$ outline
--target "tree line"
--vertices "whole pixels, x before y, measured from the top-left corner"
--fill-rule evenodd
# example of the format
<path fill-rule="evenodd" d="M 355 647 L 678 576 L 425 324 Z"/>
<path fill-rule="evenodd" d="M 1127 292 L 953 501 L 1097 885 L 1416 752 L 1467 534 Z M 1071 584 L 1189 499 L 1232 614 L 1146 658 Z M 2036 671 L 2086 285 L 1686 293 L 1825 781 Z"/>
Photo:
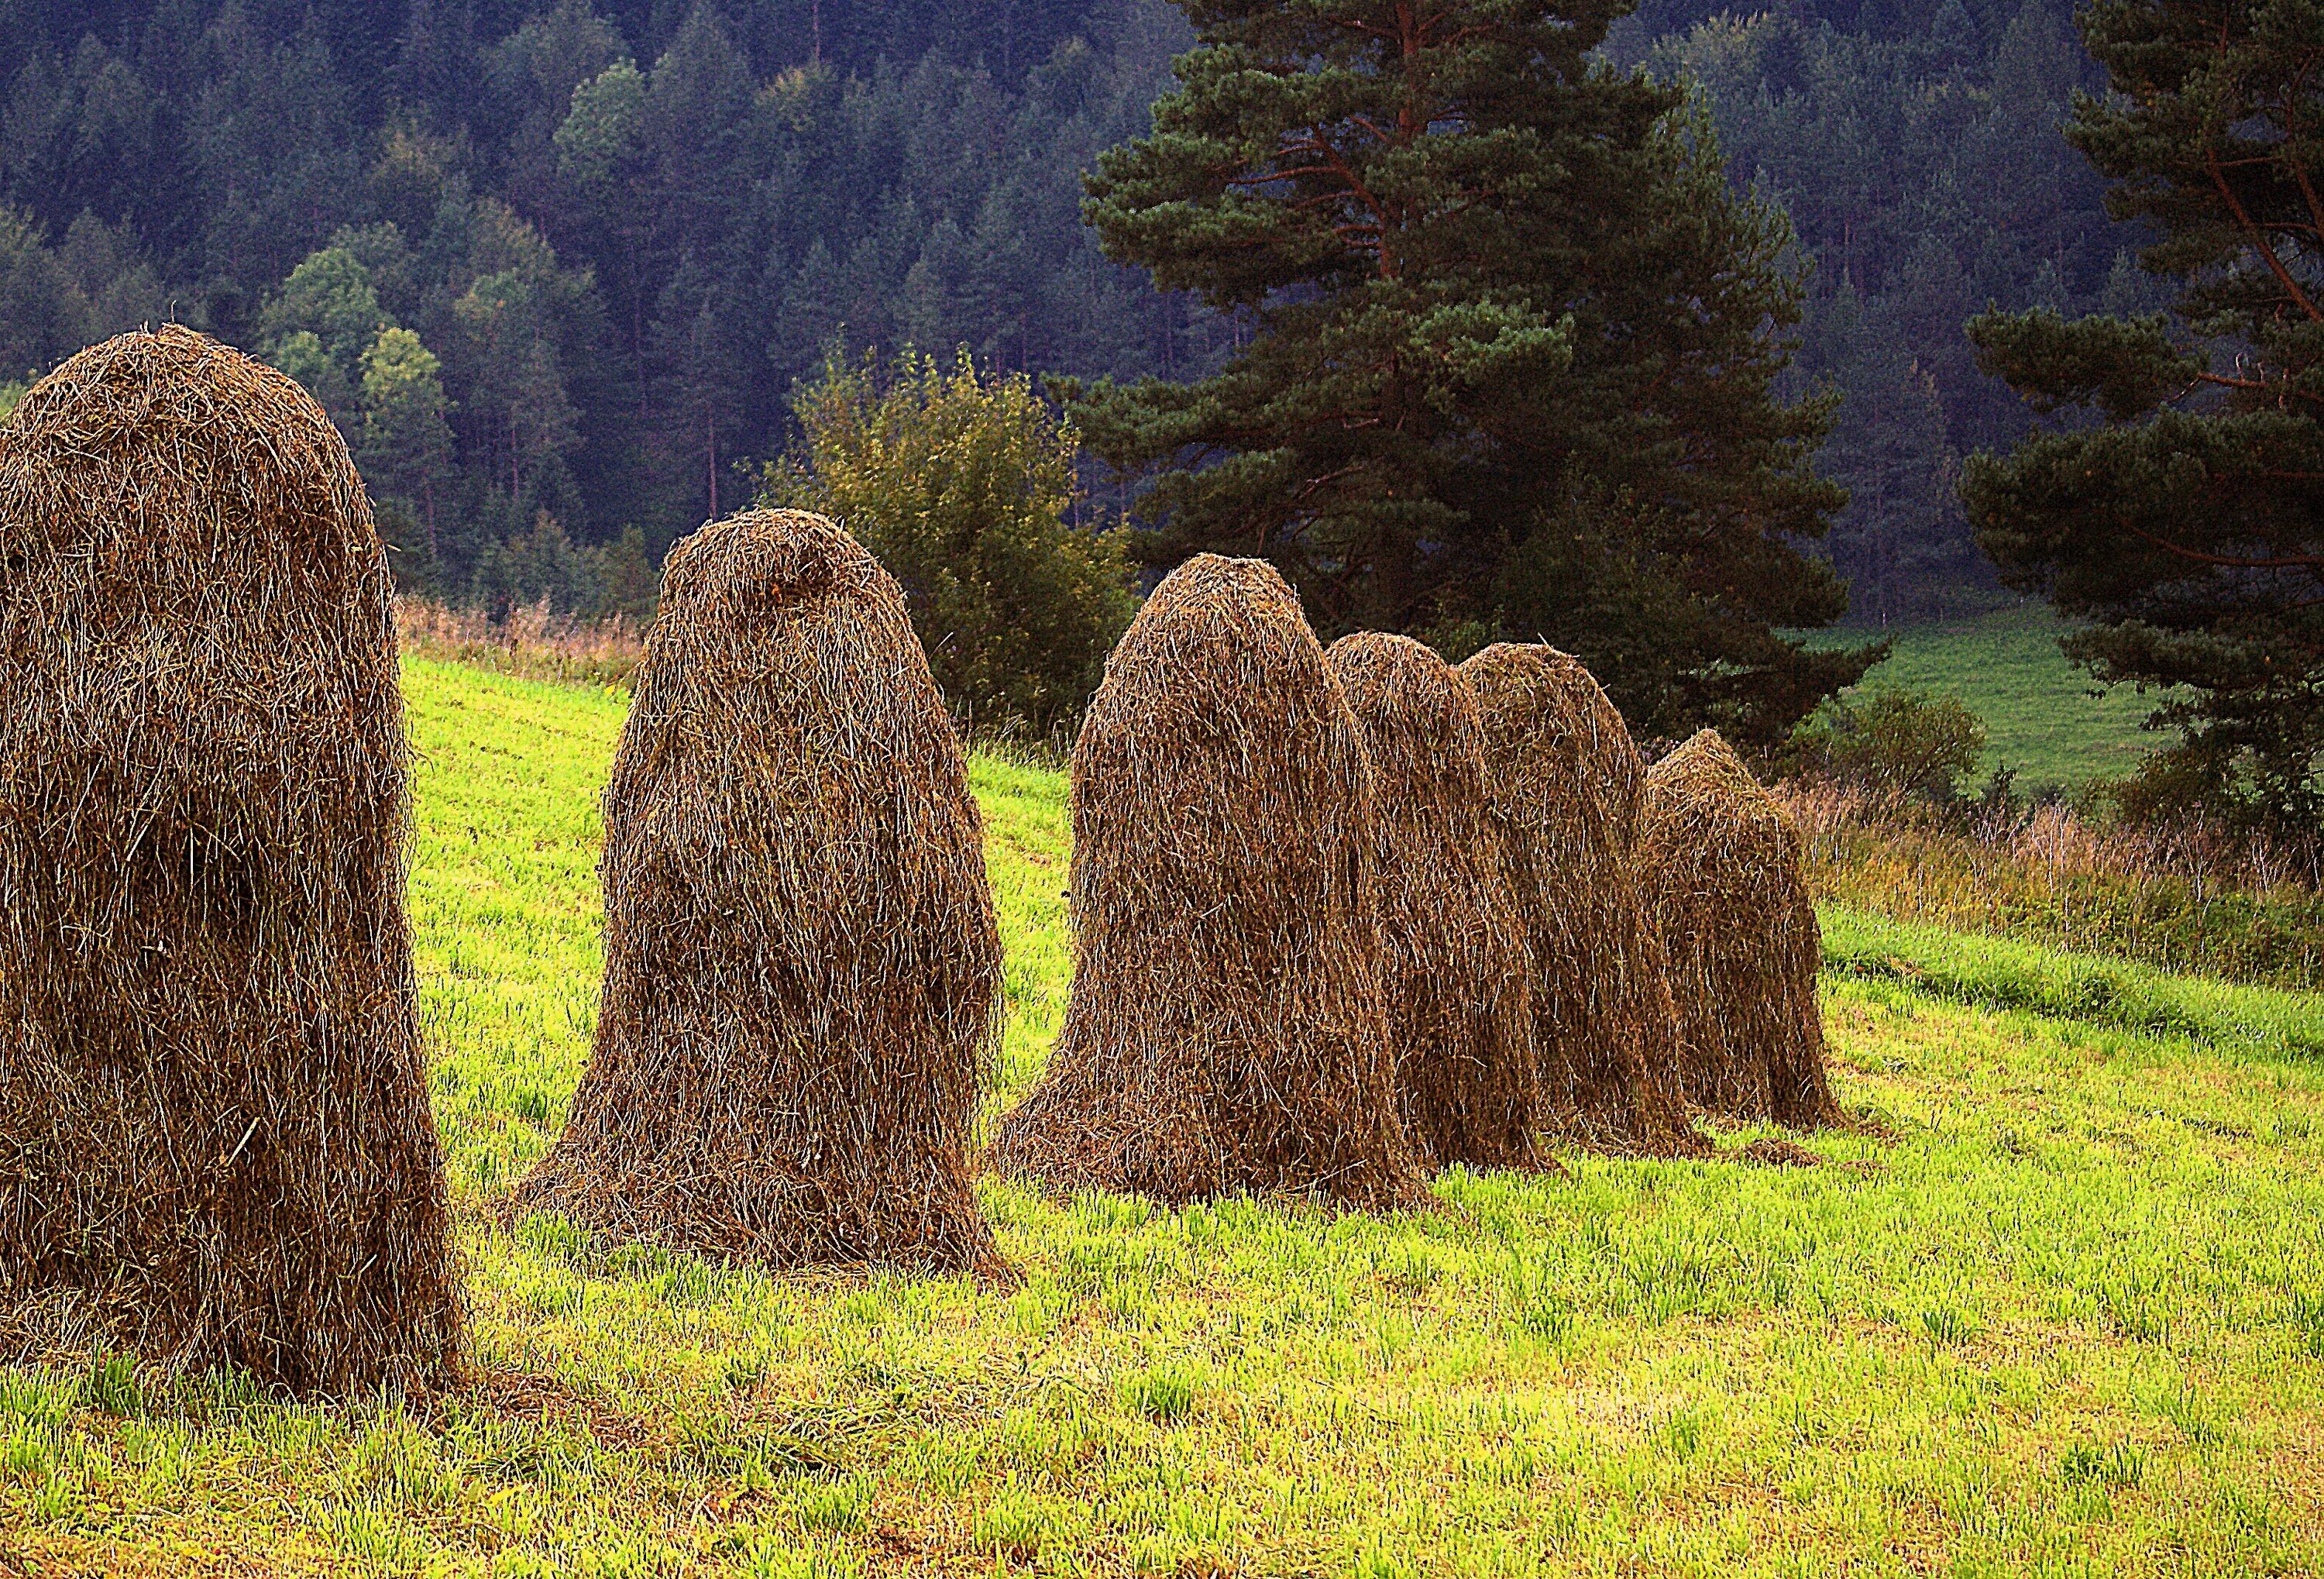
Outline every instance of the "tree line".
<path fill-rule="evenodd" d="M 1230 331 L 1102 256 L 1079 221 L 1079 171 L 1143 125 L 1187 36 L 1174 10 L 1129 0 L 971 8 L 925 4 L 468 5 L 117 5 L 73 9 L 14 2 L 0 8 L 0 383 L 39 373 L 92 339 L 171 316 L 251 347 L 307 383 L 347 431 L 378 496 L 406 584 L 457 599 L 616 602 L 677 536 L 747 498 L 756 473 L 788 442 L 790 389 L 835 344 L 968 347 L 992 367 L 1100 374 L 1201 366 Z"/>
<path fill-rule="evenodd" d="M 548 596 L 584 605 L 613 584 L 586 556 L 652 559 L 793 441 L 788 395 L 830 345 L 971 348 L 996 370 L 1120 377 L 1206 371 L 1231 348 L 1236 327 L 1106 258 L 1080 221 L 1080 175 L 1102 150 L 1142 133 L 1193 33 L 1164 0 L 1013 0 L 968 8 L 926 0 L 97 0 L 77 6 L 5 0 L 0 16 L 0 386 L 123 327 L 174 315 L 312 374 L 368 451 L 410 582 L 459 599 Z M 1911 616 L 1987 576 L 1956 496 L 1962 459 L 2024 431 L 2023 407 L 1975 369 L 1960 323 L 1989 303 L 2076 310 L 2153 305 L 2101 210 L 2095 177 L 2053 130 L 2095 69 L 2070 33 L 2070 0 L 1947 0 L 1936 10 L 1864 0 L 1789 0 L 1738 16 L 1708 0 L 1653 0 L 1606 21 L 1608 59 L 1699 85 L 1734 178 L 1784 208 L 1812 267 L 1793 391 L 1830 384 L 1845 393 L 1818 467 L 1851 494 L 1826 545 L 1865 620 Z M 374 295 L 400 334 L 374 358 L 343 318 Z"/>

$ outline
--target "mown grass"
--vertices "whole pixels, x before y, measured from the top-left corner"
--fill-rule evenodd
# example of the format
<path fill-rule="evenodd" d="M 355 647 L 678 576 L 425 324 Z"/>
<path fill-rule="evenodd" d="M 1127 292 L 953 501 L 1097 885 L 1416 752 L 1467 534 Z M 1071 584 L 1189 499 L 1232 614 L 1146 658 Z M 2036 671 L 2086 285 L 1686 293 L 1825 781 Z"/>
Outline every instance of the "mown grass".
<path fill-rule="evenodd" d="M 2293 1574 L 2324 1556 L 2324 1088 L 2316 1003 L 1832 917 L 1830 1003 L 1841 1098 L 1889 1133 L 1807 1137 L 1827 1166 L 1778 1170 L 1722 1159 L 1672 1164 L 1572 1157 L 1570 1181 L 1452 1174 L 1427 1212 L 1379 1220 L 1249 1201 L 1170 1213 L 1117 1197 L 1049 1202 L 988 1179 L 982 1196 L 1025 1284 L 1011 1292 L 898 1277 L 776 1277 L 579 1236 L 555 1219 L 492 1229 L 478 1208 L 549 1143 L 586 1052 L 597 974 L 595 808 L 622 698 L 419 663 L 408 671 L 413 730 L 425 753 L 413 894 L 427 1021 L 469 1265 L 478 1386 L 429 1408 L 287 1407 L 218 1378 L 149 1399 L 120 1363 L 0 1375 L 0 1572 L 695 1574 Z M 976 764 L 1010 961 L 1010 1024 L 995 1108 L 1035 1076 L 1063 1006 L 1065 817 L 1056 776 L 989 759 Z"/>
<path fill-rule="evenodd" d="M 2161 738 L 2140 729 L 2156 702 L 2124 686 L 2093 697 L 2089 676 L 2070 664 L 2056 644 L 2067 627 L 2040 604 L 2015 604 L 1987 613 L 1884 630 L 1850 630 L 1819 634 L 1819 642 L 1857 642 L 1883 636 L 1894 640 L 1894 655 L 1868 676 L 1868 682 L 1958 697 L 1984 721 L 1990 739 L 1981 773 L 2006 767 L 2016 772 L 2021 791 L 2053 785 L 2075 790 L 2093 780 L 2126 777 Z"/>
<path fill-rule="evenodd" d="M 2051 1018 L 2185 1040 L 2210 1048 L 2290 1060 L 2324 1062 L 2324 999 L 2310 993 L 2249 987 L 2213 979 L 2179 975 L 2116 958 L 2061 953 L 2015 940 L 1944 931 L 1830 905 L 1821 911 L 1825 971 L 1844 978 L 1900 982 L 1922 993 L 2003 1011 L 2024 1011 Z"/>

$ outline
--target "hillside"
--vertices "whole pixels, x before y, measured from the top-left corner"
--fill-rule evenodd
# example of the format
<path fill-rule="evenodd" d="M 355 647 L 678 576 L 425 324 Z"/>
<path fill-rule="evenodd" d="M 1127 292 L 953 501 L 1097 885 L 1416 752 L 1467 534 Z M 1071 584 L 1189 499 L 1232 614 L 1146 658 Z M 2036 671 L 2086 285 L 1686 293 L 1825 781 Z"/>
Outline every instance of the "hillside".
<path fill-rule="evenodd" d="M 2324 1005 L 1832 916 L 1829 998 L 1841 1101 L 1894 1134 L 1816 1138 L 1828 1166 L 1793 1171 L 1720 1159 L 1645 1163 L 1570 1157 L 1570 1181 L 1450 1175 L 1429 1212 L 1385 1221 L 1248 1201 L 1172 1213 L 1104 1196 L 1051 1204 L 988 1179 L 982 1192 L 1025 1285 L 1013 1292 L 889 1277 L 772 1278 L 578 1236 L 552 1219 L 491 1228 L 483 1207 L 552 1136 L 590 1043 L 598 961 L 595 808 L 624 699 L 415 662 L 406 684 L 421 763 L 413 894 L 424 1011 L 469 1265 L 479 1385 L 433 1411 L 289 1408 L 219 1382 L 143 1399 L 120 1369 L 0 1375 L 0 1573 L 857 1575 L 883 1573 L 1514 1574 L 1545 1571 L 2294 1573 L 2324 1563 L 2317 1425 L 2324 1404 Z M 984 759 L 975 768 L 1009 959 L 1010 1031 L 994 1106 L 1022 1089 L 1044 1058 L 1065 994 L 1065 815 L 1057 775 Z"/>

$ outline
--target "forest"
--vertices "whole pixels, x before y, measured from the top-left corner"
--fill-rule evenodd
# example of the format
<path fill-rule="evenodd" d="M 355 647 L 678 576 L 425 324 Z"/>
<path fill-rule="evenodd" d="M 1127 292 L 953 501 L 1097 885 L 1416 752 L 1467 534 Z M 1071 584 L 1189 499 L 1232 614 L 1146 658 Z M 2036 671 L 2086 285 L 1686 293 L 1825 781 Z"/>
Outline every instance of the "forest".
<path fill-rule="evenodd" d="M 467 1 L 117 0 L 77 6 L 0 2 L 0 383 L 18 386 L 88 341 L 169 317 L 255 349 L 316 392 L 356 448 L 410 586 L 491 608 L 542 597 L 586 612 L 641 607 L 669 543 L 737 503 L 796 439 L 791 394 L 832 348 L 968 348 L 988 368 L 1080 377 L 1198 374 L 1233 346 L 1239 326 L 1105 258 L 1081 219 L 1082 176 L 1102 151 L 1141 134 L 1191 34 L 1167 0 L 1034 0 L 964 7 L 931 0 Z M 1877 623 L 1940 609 L 1987 582 L 1956 493 L 1965 457 L 2013 443 L 2028 422 L 2015 394 L 1977 372 L 1961 322 L 1987 305 L 2109 311 L 2153 305 L 2086 163 L 2055 134 L 2074 90 L 2096 81 L 2062 0 L 1947 0 L 1933 12 L 1895 0 L 1789 0 L 1738 15 L 1708 0 L 1646 0 L 1608 40 L 1609 64 L 1694 83 L 1709 106 L 1732 180 L 1783 205 L 1809 286 L 1792 388 L 1844 395 L 1818 466 L 1851 497 L 1821 546 L 1852 586 L 1855 621 Z M 1129 500 L 1092 469 L 1101 507 Z"/>

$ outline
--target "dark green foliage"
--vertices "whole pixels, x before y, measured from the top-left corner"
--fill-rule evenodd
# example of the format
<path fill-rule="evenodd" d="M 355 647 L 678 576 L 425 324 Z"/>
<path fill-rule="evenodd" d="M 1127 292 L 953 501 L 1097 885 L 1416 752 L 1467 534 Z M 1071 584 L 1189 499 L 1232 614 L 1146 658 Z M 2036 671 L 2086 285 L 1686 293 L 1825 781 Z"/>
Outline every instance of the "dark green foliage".
<path fill-rule="evenodd" d="M 916 630 L 946 701 L 982 726 L 1049 732 L 1075 719 L 1098 683 L 1103 660 L 1136 609 L 1116 535 L 1083 530 L 1072 521 L 1086 505 L 1077 482 L 1078 435 L 1044 403 L 1025 375 L 986 375 L 964 351 L 950 367 L 911 352 L 890 365 L 831 358 L 821 378 L 794 401 L 806 444 L 801 456 L 768 470 L 761 501 L 837 518 L 901 583 Z"/>
<path fill-rule="evenodd" d="M 1614 32 L 1609 54 L 1695 85 L 1711 107 L 1734 176 L 1782 200 L 1813 262 L 1799 368 L 1846 397 L 1820 468 L 1851 492 L 1826 548 L 1852 588 L 1851 616 L 1887 623 L 1958 606 L 1964 591 L 1991 590 L 1957 494 L 1961 457 L 2016 441 L 2029 423 L 2022 405 L 1978 373 L 1960 324 L 1983 306 L 2049 304 L 2066 313 L 2154 307 L 2125 250 L 2135 245 L 2107 226 L 2098 180 L 2057 134 L 2078 87 L 2095 85 L 2095 69 L 2071 36 L 2072 0 L 1797 0 L 1742 7 L 1720 0 L 1648 0 Z"/>
<path fill-rule="evenodd" d="M 2114 420 L 2124 421 L 2146 415 L 2197 383 L 2204 366 L 2200 358 L 2182 353 L 2172 342 L 2168 319 L 2160 313 L 2126 319 L 2092 316 L 2070 321 L 2052 309 L 2041 308 L 2018 315 L 1988 315 L 1977 320 L 1975 341 L 1987 365 L 2013 369 L 2012 384 L 2033 410 L 2046 414 L 2077 405 L 2094 406 Z"/>
<path fill-rule="evenodd" d="M 1777 739 L 1823 696 L 1862 672 L 1861 655 L 1806 652 L 1769 628 L 1827 624 L 1844 606 L 1838 582 L 1798 553 L 1843 499 L 1809 466 L 1829 410 L 1775 397 L 1799 304 L 1780 213 L 1729 189 L 1711 131 L 1672 88 L 1589 64 L 1619 5 L 1454 4 L 1421 10 L 1370 0 L 1185 0 L 1200 47 L 1178 64 L 1182 90 L 1155 106 L 1155 134 L 1106 154 L 1087 211 L 1112 258 L 1146 267 L 1163 289 L 1191 291 L 1248 332 L 1227 366 L 1202 382 L 1065 384 L 1094 450 L 1147 483 L 1139 511 L 1157 524 L 1139 550 L 1157 566 L 1207 549 L 1266 557 L 1286 572 L 1323 628 L 1423 631 L 1456 648 L 1544 633 L 1584 656 L 1643 729 L 1665 732 L 1706 716 L 1750 741 Z"/>
<path fill-rule="evenodd" d="M 1902 329 L 1892 300 L 1867 300 L 1845 279 L 1836 292 L 1819 306 L 1806 341 L 1809 355 L 1844 394 L 1819 467 L 1849 491 L 1849 500 L 1826 543 L 1831 560 L 1849 582 L 1851 614 L 1884 626 L 1923 611 L 1941 589 L 1963 584 L 1975 557 L 1958 495 L 1959 464 L 1936 373 Z"/>
<path fill-rule="evenodd" d="M 177 317 L 298 370 L 357 448 L 406 585 L 465 598 L 488 553 L 550 510 L 579 547 L 602 548 L 635 524 L 656 562 L 672 540 L 725 511 L 795 436 L 786 395 L 837 337 L 848 348 L 970 346 L 985 366 L 1041 374 L 1191 380 L 1215 370 L 1238 331 L 1198 301 L 1106 259 L 1080 221 L 1081 176 L 1103 149 L 1142 133 L 1190 32 L 1168 0 L 0 0 L 0 201 L 23 226 L 0 225 L 0 380 L 18 379 L 111 332 Z M 1610 58 L 1702 84 L 1734 177 L 1784 201 L 1812 258 L 1797 396 L 1826 378 L 1848 395 L 1820 469 L 1856 494 L 1827 544 L 1863 615 L 1905 618 L 1978 572 L 1953 485 L 1958 456 L 2023 432 L 2019 406 L 1974 371 L 1959 324 L 1985 302 L 2141 312 L 2158 306 L 2099 218 L 2097 182 L 2053 132 L 2088 65 L 2063 28 L 2071 0 L 1787 0 L 1735 21 L 1725 0 L 1650 0 L 1609 32 Z M 1666 640 L 1662 622 L 1701 606 L 1659 603 L 1668 533 L 1632 568 L 1627 510 L 1575 502 L 1563 550 L 1519 576 L 1519 591 L 1561 588 L 1573 562 L 1605 563 L 1630 602 L 1509 597 L 1511 630 L 1563 632 L 1643 674 L 1625 700 L 1674 686 L 1739 634 L 1729 622 Z M 382 317 L 436 360 L 442 398 L 406 386 L 409 428 L 372 441 L 360 344 L 307 319 L 291 276 L 334 251 L 360 263 Z M 1455 649 L 1489 637 L 1489 605 L 1439 633 Z M 1652 431 L 1607 441 L 1616 457 L 1655 453 Z M 1632 396 L 1575 380 L 1572 402 Z M 1859 295 L 1858 328 L 1840 304 L 1843 282 Z"/>
<path fill-rule="evenodd" d="M 673 540 L 732 508 L 793 435 L 788 389 L 816 371 L 827 346 L 969 345 L 988 366 L 1095 374 L 1205 365 L 1219 328 L 1102 257 L 1080 224 L 1078 171 L 1102 148 L 1139 130 L 1185 35 L 1175 14 L 1145 0 L 1012 0 L 965 9 L 936 0 L 412 0 L 286 5 L 269 0 L 93 0 L 88 5 L 0 5 L 0 384 L 52 365 L 94 338 L 170 315 L 205 328 L 290 371 L 324 403 L 360 457 L 406 586 L 459 600 L 530 586 L 562 600 L 556 556 L 518 543 L 549 511 L 577 552 L 609 550 L 634 526 L 654 564 Z"/>
<path fill-rule="evenodd" d="M 2101 681 L 2180 688 L 2154 716 L 2182 734 L 2173 767 L 2199 781 L 2214 812 L 2232 808 L 2276 833 L 2324 828 L 2324 213 L 2315 196 L 2324 160 L 2312 129 L 2324 109 L 2324 8 L 2310 0 L 2107 0 L 2081 17 L 2085 42 L 2107 69 L 2114 95 L 2080 101 L 2067 135 L 2109 181 L 2108 208 L 2150 237 L 2143 265 L 2178 288 L 2168 319 L 1990 314 L 1971 325 L 1982 365 L 2043 411 L 2088 404 L 2104 419 L 2053 425 L 2005 457 L 1978 457 L 1963 493 L 1981 542 L 2013 585 L 2044 593 L 2062 612 L 2091 622 L 2067 650 Z"/>

